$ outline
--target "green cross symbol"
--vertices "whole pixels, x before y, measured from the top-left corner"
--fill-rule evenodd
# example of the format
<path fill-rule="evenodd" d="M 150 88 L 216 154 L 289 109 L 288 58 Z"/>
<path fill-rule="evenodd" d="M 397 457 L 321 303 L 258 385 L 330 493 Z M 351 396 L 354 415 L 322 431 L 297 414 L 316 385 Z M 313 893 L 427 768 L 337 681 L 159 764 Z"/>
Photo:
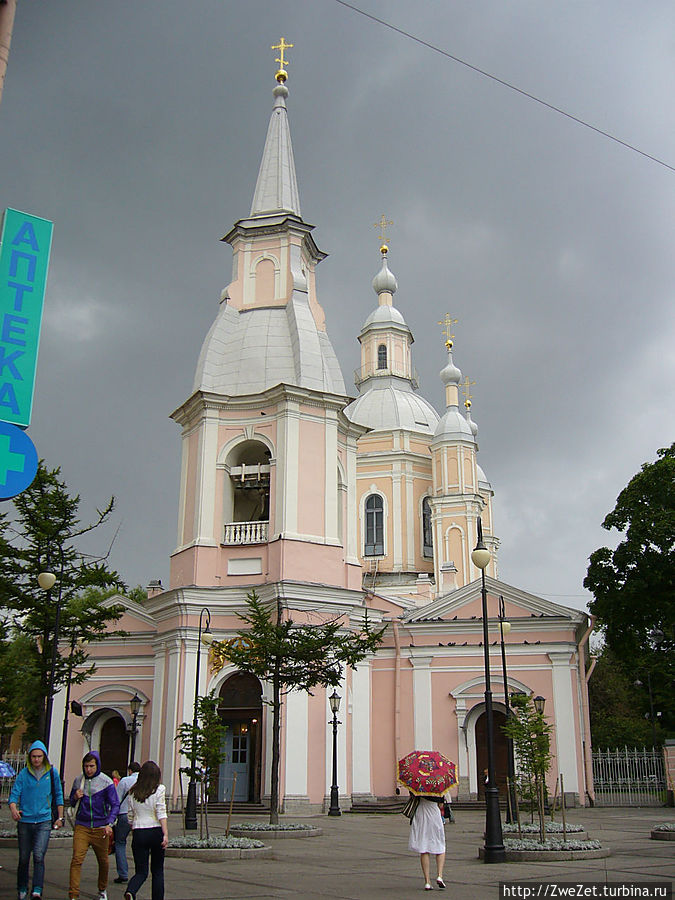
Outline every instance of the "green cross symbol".
<path fill-rule="evenodd" d="M 9 472 L 12 471 L 19 473 L 23 473 L 26 459 L 24 453 L 11 452 L 11 442 L 9 436 L 4 435 L 0 435 L 0 484 L 6 484 Z"/>

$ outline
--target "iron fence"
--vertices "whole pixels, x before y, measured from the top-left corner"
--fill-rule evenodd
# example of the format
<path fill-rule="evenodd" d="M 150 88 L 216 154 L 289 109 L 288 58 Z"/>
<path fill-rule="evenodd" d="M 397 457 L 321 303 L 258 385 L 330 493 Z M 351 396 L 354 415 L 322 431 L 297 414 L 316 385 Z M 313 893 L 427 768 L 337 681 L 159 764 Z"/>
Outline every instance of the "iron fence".
<path fill-rule="evenodd" d="M 597 806 L 664 806 L 667 798 L 667 787 L 663 752 L 658 748 L 642 749 L 617 748 L 594 751 L 592 756 L 595 802 Z"/>
<path fill-rule="evenodd" d="M 9 764 L 14 770 L 16 774 L 25 766 L 27 754 L 24 751 L 16 753 L 5 753 L 2 757 L 2 761 Z M 8 798 L 16 777 L 16 775 L 8 777 L 0 777 L 0 801 L 6 801 Z"/>

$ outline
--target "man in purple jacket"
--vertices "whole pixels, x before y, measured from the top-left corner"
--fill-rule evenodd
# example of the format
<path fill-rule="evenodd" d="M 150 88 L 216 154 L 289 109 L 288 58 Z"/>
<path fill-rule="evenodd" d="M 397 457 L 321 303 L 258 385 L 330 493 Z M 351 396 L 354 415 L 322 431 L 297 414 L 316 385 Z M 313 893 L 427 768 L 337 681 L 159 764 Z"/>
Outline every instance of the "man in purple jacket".
<path fill-rule="evenodd" d="M 80 881 L 82 863 L 90 846 L 93 848 L 98 862 L 98 900 L 107 900 L 107 888 L 109 865 L 108 858 L 109 844 L 112 833 L 112 824 L 116 819 L 119 808 L 119 799 L 112 779 L 101 772 L 99 753 L 92 751 L 83 756 L 83 775 L 75 779 L 70 795 L 71 806 L 77 805 L 73 842 L 73 853 L 71 861 L 69 894 L 70 900 L 79 900 Z"/>

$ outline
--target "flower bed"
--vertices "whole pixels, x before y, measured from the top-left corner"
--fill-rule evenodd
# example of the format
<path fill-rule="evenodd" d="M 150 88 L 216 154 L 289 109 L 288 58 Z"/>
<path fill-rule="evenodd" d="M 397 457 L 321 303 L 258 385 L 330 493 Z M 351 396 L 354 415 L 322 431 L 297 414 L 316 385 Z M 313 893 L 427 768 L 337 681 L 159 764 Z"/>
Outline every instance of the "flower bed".
<path fill-rule="evenodd" d="M 220 835 L 202 839 L 190 836 L 171 838 L 166 851 L 166 857 L 191 858 L 197 858 L 206 862 L 219 862 L 226 859 L 241 859 L 255 857 L 268 858 L 272 856 L 272 850 L 262 842 L 253 838 Z"/>
<path fill-rule="evenodd" d="M 50 837 L 50 847 L 54 848 L 56 846 L 51 842 L 56 841 L 59 848 L 66 847 L 70 848 L 70 840 L 72 840 L 73 834 L 72 830 L 62 828 L 57 830 L 52 830 Z M 17 831 L 14 829 L 2 829 L 0 832 L 0 847 L 18 847 Z"/>
<path fill-rule="evenodd" d="M 320 827 L 303 823 L 282 823 L 274 824 L 249 822 L 235 824 L 230 830 L 230 835 L 245 836 L 253 834 L 264 835 L 266 840 L 275 840 L 287 838 L 304 838 L 322 835 L 323 831 Z"/>
<path fill-rule="evenodd" d="M 652 827 L 650 837 L 655 840 L 668 841 L 675 841 L 675 823 L 662 823 Z"/>
<path fill-rule="evenodd" d="M 601 845 L 599 841 L 593 840 L 571 840 L 565 841 L 554 838 L 543 843 L 530 839 L 505 839 L 506 861 L 532 861 L 573 860 L 608 857 L 611 853 L 610 849 Z M 483 857 L 484 848 L 479 848 L 479 858 Z"/>
<path fill-rule="evenodd" d="M 545 828 L 547 834 L 552 834 L 563 833 L 563 826 L 561 822 L 547 822 Z M 526 823 L 521 825 L 521 833 L 526 834 L 539 834 L 539 827 L 538 823 Z M 504 835 L 514 833 L 518 834 L 518 828 L 517 824 L 503 824 L 502 829 Z M 577 824 L 568 824 L 566 826 L 566 833 L 576 833 L 584 831 L 583 825 Z"/>

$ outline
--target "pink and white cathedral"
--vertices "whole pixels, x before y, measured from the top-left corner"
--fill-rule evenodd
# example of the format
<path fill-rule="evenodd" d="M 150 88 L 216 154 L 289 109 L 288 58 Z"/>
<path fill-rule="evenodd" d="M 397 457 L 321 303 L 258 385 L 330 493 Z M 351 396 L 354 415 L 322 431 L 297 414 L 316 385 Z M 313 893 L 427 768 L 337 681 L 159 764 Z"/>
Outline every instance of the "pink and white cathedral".
<path fill-rule="evenodd" d="M 459 778 L 455 799 L 480 796 L 486 753 L 480 572 L 471 561 L 480 516 L 492 559 L 486 571 L 498 776 L 502 784 L 506 773 L 506 744 L 500 728 L 505 712 L 497 608 L 501 595 L 511 629 L 506 638 L 508 689 L 546 697 L 546 718 L 554 725 L 552 782 L 562 772 L 569 799 L 582 804 L 593 796 L 587 686 L 589 617 L 497 580 L 497 538 L 492 515 L 492 486 L 477 461 L 477 428 L 460 396 L 461 377 L 448 340 L 446 359 L 439 354 L 446 406 L 440 413 L 419 394 L 412 358 L 413 334 L 395 303 L 397 281 L 388 267 L 386 245 L 373 284 L 376 300 L 360 331 L 361 358 L 355 399 L 348 394 L 318 298 L 316 267 L 324 256 L 302 216 L 287 115 L 285 73 L 277 74 L 272 113 L 250 212 L 222 238 L 233 247 L 232 275 L 199 355 L 191 394 L 172 414 L 182 436 L 177 545 L 171 556 L 170 588 L 152 582 L 144 605 L 117 597 L 128 608 L 117 626 L 127 633 L 91 647 L 96 674 L 70 694 L 83 705 L 84 719 L 70 721 L 66 779 L 69 784 L 88 748 L 100 749 L 105 769 L 125 769 L 133 696 L 141 698 L 135 758 L 157 760 L 174 806 L 180 802 L 178 767 L 187 765 L 174 740 L 179 724 L 192 721 L 200 613 L 207 608 L 212 632 L 220 640 L 233 637 L 242 625 L 238 615 L 250 590 L 300 616 L 314 612 L 342 615 L 346 627 L 361 627 L 366 610 L 373 625 L 387 625 L 384 643 L 374 656 L 343 675 L 338 751 L 341 808 L 394 796 L 396 760 L 415 748 L 436 748 L 456 762 Z M 212 788 L 214 799 L 229 799 L 235 771 L 237 801 L 260 803 L 269 798 L 271 742 L 270 686 L 228 665 L 214 674 L 201 654 L 199 693 L 218 692 L 227 729 L 226 759 Z M 327 693 L 318 689 L 313 696 L 294 691 L 283 700 L 280 793 L 284 811 L 297 815 L 326 810 L 331 785 L 332 733 Z M 63 695 L 55 699 L 52 747 L 62 731 Z"/>

